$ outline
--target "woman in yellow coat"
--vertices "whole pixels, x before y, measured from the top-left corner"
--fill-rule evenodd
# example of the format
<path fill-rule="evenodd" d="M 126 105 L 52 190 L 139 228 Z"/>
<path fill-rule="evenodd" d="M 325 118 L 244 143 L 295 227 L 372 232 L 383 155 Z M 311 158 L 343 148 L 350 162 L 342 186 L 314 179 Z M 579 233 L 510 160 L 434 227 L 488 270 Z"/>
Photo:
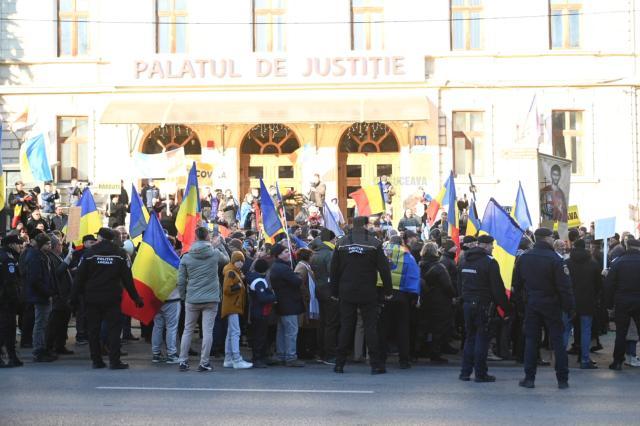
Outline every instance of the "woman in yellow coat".
<path fill-rule="evenodd" d="M 227 332 L 225 344 L 225 358 L 223 366 L 227 368 L 242 369 L 252 368 L 253 364 L 243 360 L 240 351 L 239 340 L 240 342 L 240 325 L 239 318 L 244 312 L 246 301 L 246 289 L 244 283 L 244 276 L 241 270 L 245 259 L 243 253 L 239 251 L 234 251 L 231 256 L 230 262 L 224 267 L 223 272 L 224 279 L 223 284 L 223 296 L 221 318 L 227 318 Z"/>

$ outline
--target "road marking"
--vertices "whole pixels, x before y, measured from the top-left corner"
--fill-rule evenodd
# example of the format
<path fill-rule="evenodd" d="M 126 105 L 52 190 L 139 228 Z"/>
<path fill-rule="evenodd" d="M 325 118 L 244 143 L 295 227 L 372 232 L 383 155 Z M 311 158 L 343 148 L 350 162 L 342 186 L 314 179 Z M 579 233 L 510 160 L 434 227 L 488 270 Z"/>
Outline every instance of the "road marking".
<path fill-rule="evenodd" d="M 185 388 L 163 387 L 138 387 L 116 386 L 100 386 L 95 389 L 102 390 L 129 390 L 152 391 L 182 391 L 205 392 L 236 392 L 259 393 L 303 393 L 326 394 L 372 394 L 376 392 L 372 391 L 352 390 L 324 390 L 302 389 L 253 389 L 231 388 Z"/>

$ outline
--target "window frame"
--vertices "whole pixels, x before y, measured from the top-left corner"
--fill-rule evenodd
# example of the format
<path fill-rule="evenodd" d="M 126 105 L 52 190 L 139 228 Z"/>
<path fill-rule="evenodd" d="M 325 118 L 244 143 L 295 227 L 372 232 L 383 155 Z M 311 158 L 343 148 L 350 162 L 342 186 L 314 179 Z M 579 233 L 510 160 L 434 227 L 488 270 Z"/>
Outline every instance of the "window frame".
<path fill-rule="evenodd" d="M 288 6 L 285 0 L 283 0 L 283 7 L 273 7 L 273 1 L 279 1 L 277 0 L 266 0 L 270 3 L 268 8 L 262 8 L 258 9 L 256 6 L 256 0 L 252 0 L 252 29 L 253 33 L 252 42 L 253 43 L 252 50 L 254 52 L 284 52 L 287 50 L 286 37 L 286 27 L 284 27 L 284 22 L 280 23 L 274 23 L 274 17 L 278 16 L 284 18 L 287 14 Z M 267 45 L 267 49 L 263 51 L 261 50 L 257 50 L 258 32 L 258 25 L 267 25 L 268 30 Z M 274 48 L 274 30 L 277 25 L 283 25 L 283 31 L 282 50 Z M 268 23 L 257 23 L 257 16 L 263 16 L 268 17 Z"/>
<path fill-rule="evenodd" d="M 58 161 L 58 165 L 56 167 L 58 180 L 62 182 L 67 182 L 74 178 L 81 180 L 79 177 L 79 163 L 77 146 L 81 144 L 86 144 L 88 153 L 89 145 L 89 117 L 81 115 L 56 115 L 56 152 Z M 63 164 L 62 153 L 62 145 L 72 136 L 66 137 L 61 136 L 61 125 L 64 120 L 74 120 L 77 128 L 77 122 L 80 120 L 85 120 L 87 128 L 87 135 L 85 139 L 82 139 L 76 135 L 75 137 L 81 142 L 71 142 L 72 146 L 71 157 L 71 163 L 69 166 L 71 173 L 69 180 L 64 179 L 62 175 Z M 89 168 L 87 164 L 87 178 L 89 173 Z M 74 151 L 73 146 L 75 146 L 75 156 Z"/>
<path fill-rule="evenodd" d="M 585 111 L 581 109 L 553 109 L 551 112 L 551 119 L 552 127 L 551 142 L 552 154 L 555 155 L 554 142 L 556 136 L 562 136 L 564 142 L 565 158 L 572 161 L 571 175 L 582 176 L 586 175 L 587 163 L 587 154 L 585 144 L 584 119 L 585 115 Z M 572 137 L 579 138 L 582 144 L 582 158 L 580 158 L 578 163 L 573 157 Z M 564 127 L 561 131 L 553 128 L 553 118 L 555 113 L 564 113 Z M 580 113 L 580 130 L 576 129 L 574 130 L 570 128 L 570 113 Z M 578 166 L 580 166 L 580 171 Z"/>
<path fill-rule="evenodd" d="M 187 9 L 178 11 L 175 7 L 176 0 L 168 0 L 170 3 L 170 9 L 168 12 L 164 11 L 160 12 L 160 0 L 155 0 L 155 23 L 156 31 L 155 40 L 156 54 L 160 54 L 160 25 L 169 25 L 169 52 L 165 52 L 166 54 L 187 53 L 187 29 L 186 24 L 179 24 L 176 22 L 176 18 L 181 17 L 188 18 L 188 13 Z M 177 52 L 177 25 L 185 25 L 185 38 L 184 43 L 185 47 L 184 52 Z M 160 17 L 165 18 L 170 18 L 170 23 L 160 23 Z"/>
<path fill-rule="evenodd" d="M 480 28 L 479 41 L 479 47 L 475 48 L 472 47 L 471 24 L 472 21 L 471 14 L 476 13 L 482 14 L 484 7 L 482 3 L 478 5 L 472 5 L 468 4 L 469 0 L 464 0 L 465 4 L 461 6 L 452 4 L 454 0 L 449 1 L 450 6 L 449 10 L 450 12 L 449 16 L 450 30 L 450 47 L 451 51 L 483 50 L 483 44 L 482 28 Z M 462 13 L 464 41 L 464 47 L 460 48 L 456 48 L 454 45 L 454 23 L 453 14 L 456 13 Z"/>
<path fill-rule="evenodd" d="M 90 45 L 90 40 L 88 28 L 87 28 L 86 41 L 87 49 L 86 53 L 78 54 L 80 44 L 78 35 L 79 33 L 78 28 L 80 22 L 85 22 L 88 26 L 89 10 L 83 11 L 78 11 L 77 6 L 78 0 L 71 0 L 73 3 L 73 11 L 61 11 L 61 0 L 57 0 L 56 3 L 57 21 L 57 57 L 75 57 L 85 55 L 89 53 Z M 70 22 L 72 27 L 71 36 L 71 54 L 62 54 L 62 21 Z"/>
<path fill-rule="evenodd" d="M 549 38 L 549 50 L 574 50 L 582 48 L 582 13 L 583 5 L 582 0 L 565 0 L 560 4 L 554 4 L 552 0 L 548 0 L 549 13 L 548 14 Z M 553 44 L 554 38 L 552 21 L 554 12 L 561 12 L 562 22 L 563 38 L 561 47 L 554 47 Z M 578 9 L 578 46 L 574 47 L 571 46 L 570 35 L 571 35 L 570 26 L 570 16 L 569 11 Z"/>
<path fill-rule="evenodd" d="M 457 138 L 463 138 L 472 142 L 473 138 L 478 137 L 482 138 L 486 142 L 486 133 L 484 129 L 485 125 L 485 110 L 477 110 L 469 109 L 467 110 L 454 110 L 451 114 L 452 143 L 451 147 L 452 151 L 452 167 L 455 177 L 459 176 L 456 170 L 456 149 L 455 142 Z M 474 113 L 478 113 L 481 114 L 483 131 L 475 131 L 471 130 L 471 122 L 470 115 Z M 457 114 L 469 114 L 465 119 L 465 131 L 455 130 L 455 119 Z M 465 167 L 465 174 L 470 174 L 474 176 L 483 176 L 477 174 L 475 168 L 475 161 L 472 161 L 471 167 Z M 475 146 L 472 144 L 472 152 L 475 160 Z"/>
<path fill-rule="evenodd" d="M 353 0 L 350 0 L 350 22 L 351 44 L 351 50 L 374 50 L 372 47 L 372 35 L 373 25 L 371 17 L 373 13 L 379 14 L 384 18 L 384 6 L 382 1 L 378 2 L 382 5 L 376 6 L 354 6 Z M 367 20 L 365 24 L 366 45 L 364 49 L 355 49 L 355 17 L 356 13 L 363 13 L 367 15 Z M 374 25 L 380 25 L 381 41 L 380 51 L 384 49 L 384 25 L 382 22 Z M 367 0 L 367 2 L 372 1 L 377 1 L 375 0 Z"/>

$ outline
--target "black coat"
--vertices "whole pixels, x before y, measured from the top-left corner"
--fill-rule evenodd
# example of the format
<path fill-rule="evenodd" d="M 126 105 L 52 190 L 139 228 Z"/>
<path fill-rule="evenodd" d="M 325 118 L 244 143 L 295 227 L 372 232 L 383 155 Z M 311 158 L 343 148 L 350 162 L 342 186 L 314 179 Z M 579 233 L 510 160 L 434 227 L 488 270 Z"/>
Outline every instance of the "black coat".
<path fill-rule="evenodd" d="M 501 308 L 506 312 L 510 312 L 510 305 L 507 298 L 504 284 L 500 272 L 500 267 L 496 260 L 483 249 L 479 247 L 475 247 L 466 251 L 464 258 L 460 263 L 459 286 L 462 292 L 462 297 L 465 302 L 477 302 L 487 304 L 493 303 Z"/>
<path fill-rule="evenodd" d="M 383 250 L 381 242 L 363 228 L 355 228 L 338 241 L 332 256 L 330 281 L 332 285 L 332 295 L 348 302 L 355 303 L 376 303 L 378 296 L 377 290 L 378 272 L 382 280 L 384 295 L 392 295 L 391 273 L 388 259 Z"/>
<path fill-rule="evenodd" d="M 566 312 L 571 312 L 575 305 L 571 282 L 568 268 L 561 257 L 557 255 L 550 244 L 540 241 L 535 243 L 534 248 L 522 254 L 516 263 L 513 278 L 513 285 L 522 289 L 523 299 L 527 306 L 546 307 L 554 309 L 559 308 Z"/>
<path fill-rule="evenodd" d="M 570 256 L 566 263 L 569 270 L 574 292 L 576 315 L 594 316 L 596 310 L 597 301 L 602 288 L 602 284 L 601 271 L 599 266 L 588 251 L 582 248 L 573 248 L 570 253 Z"/>
<path fill-rule="evenodd" d="M 2 306 L 11 306 L 15 307 L 19 301 L 19 291 L 20 282 L 18 270 L 18 260 L 9 250 L 2 248 L 0 251 L 0 309 L 3 309 Z"/>
<path fill-rule="evenodd" d="M 29 247 L 20 260 L 20 270 L 23 276 L 24 298 L 26 303 L 35 304 L 42 304 L 47 303 L 56 292 L 55 276 L 47 256 L 44 252 L 34 247 Z"/>
<path fill-rule="evenodd" d="M 306 312 L 305 306 L 303 301 L 302 292 L 302 280 L 299 275 L 295 273 L 288 263 L 278 259 L 276 259 L 272 265 L 269 272 L 269 280 L 277 298 L 277 302 L 275 306 L 276 312 L 280 316 L 289 315 L 298 315 Z"/>
<path fill-rule="evenodd" d="M 640 251 L 633 250 L 627 252 L 612 263 L 605 281 L 606 285 L 607 303 L 609 307 L 616 305 L 629 305 L 640 306 Z"/>
<path fill-rule="evenodd" d="M 71 292 L 73 280 L 72 279 L 68 264 L 64 262 L 62 258 L 56 254 L 48 251 L 47 255 L 55 275 L 56 279 L 55 281 L 56 285 L 56 294 L 53 298 L 53 310 L 65 310 L 69 309 L 68 300 Z"/>
<path fill-rule="evenodd" d="M 455 296 L 455 292 L 448 272 L 438 257 L 424 257 L 419 264 L 421 272 L 421 309 L 427 316 L 434 317 L 448 316 L 451 312 L 452 300 Z"/>
<path fill-rule="evenodd" d="M 125 220 L 127 212 L 127 208 L 125 204 L 119 202 L 116 204 L 110 202 L 110 210 L 108 224 L 110 228 L 114 228 L 118 226 L 125 225 Z"/>

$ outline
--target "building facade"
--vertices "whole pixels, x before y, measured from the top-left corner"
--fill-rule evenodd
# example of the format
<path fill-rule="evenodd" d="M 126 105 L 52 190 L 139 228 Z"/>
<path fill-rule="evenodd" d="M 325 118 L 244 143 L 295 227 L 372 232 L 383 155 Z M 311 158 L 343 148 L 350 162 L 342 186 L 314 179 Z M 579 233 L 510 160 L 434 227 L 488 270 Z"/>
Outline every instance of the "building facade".
<path fill-rule="evenodd" d="M 0 0 L 0 113 L 3 118 L 3 156 L 6 171 L 16 163 L 19 143 L 32 132 L 45 132 L 49 141 L 49 154 L 58 182 L 76 178 L 97 184 L 141 183 L 134 153 L 152 154 L 180 148 L 210 176 L 212 188 L 231 189 L 240 198 L 257 184 L 259 178 L 304 192 L 316 172 L 327 185 L 328 198 L 337 197 L 344 211 L 351 207 L 347 193 L 386 174 L 396 189 L 393 204 L 395 220 L 400 219 L 404 202 L 421 186 L 434 195 L 453 169 L 459 196 L 469 192 L 469 175 L 473 178 L 480 211 L 491 196 L 506 205 L 512 204 L 521 180 L 535 223 L 538 216 L 537 152 L 572 159 L 570 204 L 578 207 L 582 222 L 616 215 L 619 230 L 636 228 L 640 193 L 637 90 L 638 74 L 638 15 L 634 0 L 537 0 L 517 3 L 498 0 L 313 0 L 140 0 L 136 2 L 83 0 Z M 27 112 L 26 128 L 14 125 Z M 168 178 L 164 190 L 175 191 Z"/>

